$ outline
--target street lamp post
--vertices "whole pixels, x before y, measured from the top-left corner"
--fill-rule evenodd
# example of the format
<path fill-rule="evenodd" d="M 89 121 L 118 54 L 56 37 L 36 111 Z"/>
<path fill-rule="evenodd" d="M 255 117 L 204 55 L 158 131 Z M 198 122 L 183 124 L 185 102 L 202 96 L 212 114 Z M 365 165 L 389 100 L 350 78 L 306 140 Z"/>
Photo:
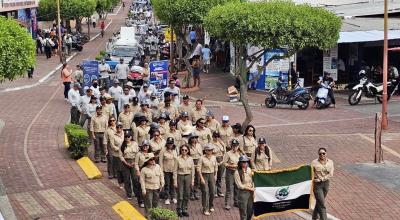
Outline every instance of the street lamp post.
<path fill-rule="evenodd" d="M 58 42 L 59 40 L 58 46 L 58 50 L 61 64 L 62 63 L 64 62 L 62 50 L 62 41 L 61 30 L 61 26 L 60 9 L 60 0 L 57 0 L 57 20 L 58 36 Z"/>
<path fill-rule="evenodd" d="M 388 128 L 387 109 L 387 103 L 388 105 L 387 98 L 387 84 L 388 64 L 388 0 L 384 0 L 384 33 L 383 60 L 383 86 L 382 107 L 382 129 L 386 129 Z"/>

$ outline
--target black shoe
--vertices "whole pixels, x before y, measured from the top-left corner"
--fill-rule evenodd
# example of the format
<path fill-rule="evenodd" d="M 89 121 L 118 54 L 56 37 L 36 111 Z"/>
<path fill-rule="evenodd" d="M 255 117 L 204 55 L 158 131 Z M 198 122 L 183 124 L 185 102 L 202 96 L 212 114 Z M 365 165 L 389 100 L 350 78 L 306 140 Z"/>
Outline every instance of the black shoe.
<path fill-rule="evenodd" d="M 101 161 L 99 159 L 95 159 L 95 163 L 99 163 Z"/>
<path fill-rule="evenodd" d="M 190 197 L 190 201 L 191 199 L 192 201 L 196 199 L 195 198 L 194 195 L 191 195 Z"/>
<path fill-rule="evenodd" d="M 235 202 L 233 206 L 235 207 L 238 207 L 238 204 L 236 203 Z"/>
<path fill-rule="evenodd" d="M 189 217 L 189 215 L 187 211 L 183 211 L 185 212 L 182 212 L 182 215 L 186 217 Z"/>
<path fill-rule="evenodd" d="M 178 210 L 177 209 L 177 214 L 179 217 L 183 217 L 182 211 Z"/>

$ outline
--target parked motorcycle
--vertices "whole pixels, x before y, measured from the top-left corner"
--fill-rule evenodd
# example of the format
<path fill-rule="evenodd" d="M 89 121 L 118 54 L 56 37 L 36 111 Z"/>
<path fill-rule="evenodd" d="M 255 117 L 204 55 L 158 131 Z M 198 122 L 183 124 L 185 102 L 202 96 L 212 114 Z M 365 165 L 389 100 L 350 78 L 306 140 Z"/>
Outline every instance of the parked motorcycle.
<path fill-rule="evenodd" d="M 72 38 L 72 48 L 78 50 L 78 51 L 82 51 L 83 49 L 83 45 L 81 41 L 80 37 L 79 37 L 75 35 L 74 35 L 70 38 Z"/>
<path fill-rule="evenodd" d="M 311 96 L 308 90 L 304 88 L 297 88 L 293 91 L 289 91 L 283 88 L 282 87 L 280 82 L 278 82 L 276 88 L 272 89 L 267 93 L 267 98 L 266 96 L 265 103 L 266 107 L 270 108 L 274 108 L 278 104 L 286 104 L 291 106 L 296 105 L 298 106 L 298 108 L 303 110 L 307 109 L 309 105 L 309 101 L 311 98 Z"/>
<path fill-rule="evenodd" d="M 348 101 L 350 105 L 356 105 L 361 101 L 362 95 L 363 95 L 368 98 L 375 98 L 381 103 L 382 103 L 383 89 L 383 84 L 381 83 L 374 83 L 370 80 L 367 78 L 365 70 L 361 70 L 359 73 L 360 79 L 359 84 L 355 85 L 352 89 L 353 91 L 349 96 Z M 398 73 L 396 77 L 396 75 L 393 75 L 392 79 L 387 83 L 387 92 L 388 90 L 387 99 L 389 100 L 396 90 L 396 88 L 398 88 L 400 80 L 399 81 Z M 392 71 L 394 70 L 389 70 Z"/>
<path fill-rule="evenodd" d="M 318 89 L 317 94 L 315 100 L 315 108 L 319 109 L 328 108 L 332 103 L 332 101 L 328 94 L 329 92 L 330 86 L 325 84 L 326 83 L 322 82 L 320 84 L 320 88 Z"/>

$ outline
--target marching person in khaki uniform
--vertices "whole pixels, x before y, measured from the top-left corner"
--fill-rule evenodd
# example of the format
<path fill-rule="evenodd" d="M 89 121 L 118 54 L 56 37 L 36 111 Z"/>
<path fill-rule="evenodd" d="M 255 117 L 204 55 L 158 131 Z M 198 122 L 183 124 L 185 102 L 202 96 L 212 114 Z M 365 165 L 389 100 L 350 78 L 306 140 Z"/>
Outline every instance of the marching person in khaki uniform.
<path fill-rule="evenodd" d="M 229 145 L 226 145 L 229 147 L 231 142 L 232 142 L 233 139 L 235 139 L 239 141 L 239 145 L 240 143 L 243 139 L 242 127 L 240 123 L 237 123 L 231 126 L 232 128 L 233 133 L 230 138 L 229 141 Z M 229 148 L 228 150 L 230 150 Z"/>
<path fill-rule="evenodd" d="M 258 142 L 258 146 L 252 156 L 251 162 L 252 164 L 253 169 L 257 170 L 255 171 L 260 171 L 271 170 L 272 166 L 272 162 L 271 151 L 270 147 L 266 145 L 266 139 L 264 138 L 259 138 Z"/>
<path fill-rule="evenodd" d="M 102 111 L 103 115 L 105 115 L 107 118 L 108 121 L 108 117 L 112 116 L 112 113 L 109 107 L 107 107 L 106 98 L 105 96 L 102 96 L 99 98 L 100 102 L 100 103 L 102 107 Z"/>
<path fill-rule="evenodd" d="M 230 201 L 232 192 L 233 190 L 234 196 L 233 195 L 234 200 L 234 206 L 236 207 L 238 206 L 237 187 L 235 183 L 234 185 L 234 173 L 237 169 L 238 162 L 239 160 L 240 154 L 238 150 L 239 146 L 239 142 L 235 139 L 233 139 L 231 143 L 231 150 L 227 152 L 224 156 L 224 160 L 223 161 L 226 168 L 225 181 L 226 185 L 225 204 L 225 208 L 226 210 L 230 210 L 231 206 L 230 207 L 231 202 Z"/>
<path fill-rule="evenodd" d="M 216 131 L 218 131 L 219 127 L 220 127 L 220 123 L 214 118 L 214 114 L 209 110 L 207 112 L 206 118 L 205 127 L 209 128 L 211 132 L 212 133 Z"/>
<path fill-rule="evenodd" d="M 134 115 L 130 110 L 130 106 L 129 104 L 125 104 L 123 107 L 123 112 L 120 113 L 118 119 L 119 122 L 122 123 L 124 132 L 132 132 L 131 127 L 131 126 L 133 119 Z"/>
<path fill-rule="evenodd" d="M 153 152 L 156 158 L 157 163 L 158 161 L 158 157 L 161 151 L 165 146 L 166 145 L 166 141 L 162 138 L 159 130 L 155 130 L 153 134 L 153 137 L 150 141 L 150 146 L 151 152 Z"/>
<path fill-rule="evenodd" d="M 128 201 L 132 199 L 132 193 L 135 193 L 137 197 L 138 196 L 136 186 L 137 188 L 138 184 L 135 166 L 135 160 L 136 156 L 139 151 L 139 148 L 137 143 L 133 141 L 132 140 L 132 136 L 130 132 L 126 132 L 124 138 L 124 142 L 122 143 L 121 150 L 120 159 L 122 163 L 122 168 L 124 176 L 124 186 Z"/>
<path fill-rule="evenodd" d="M 117 178 L 118 168 L 118 161 L 113 161 L 114 151 L 113 153 L 111 141 L 113 140 L 113 137 L 117 131 L 116 121 L 115 117 L 110 117 L 108 123 L 108 127 L 105 133 L 104 138 L 104 145 L 108 147 L 106 152 L 107 158 L 107 166 L 108 178 L 110 179 L 114 178 Z M 116 156 L 119 157 L 119 155 Z M 122 184 L 122 182 L 119 183 Z"/>
<path fill-rule="evenodd" d="M 172 119 L 177 119 L 179 117 L 179 113 L 177 109 L 172 105 L 171 104 L 171 99 L 168 97 L 166 97 L 162 106 L 161 104 L 159 109 L 160 113 L 166 113 Z"/>
<path fill-rule="evenodd" d="M 203 118 L 199 118 L 196 123 L 196 127 L 195 132 L 198 137 L 198 141 L 201 146 L 204 146 L 211 142 L 212 136 L 210 129 L 209 129 L 203 126 L 205 126 L 205 121 Z"/>
<path fill-rule="evenodd" d="M 108 94 L 105 95 L 106 99 L 106 105 L 109 110 L 109 112 L 110 112 L 112 116 L 116 117 L 118 116 L 117 114 L 116 107 L 113 102 L 113 97 L 112 97 Z"/>
<path fill-rule="evenodd" d="M 169 129 L 167 133 L 165 135 L 166 140 L 167 138 L 172 137 L 176 146 L 179 147 L 183 144 L 182 139 L 182 133 L 178 130 L 177 129 L 177 124 L 176 120 L 171 120 L 169 123 Z M 179 153 L 177 148 L 177 153 Z"/>
<path fill-rule="evenodd" d="M 145 202 L 145 211 L 148 216 L 150 209 L 158 207 L 159 195 L 160 191 L 164 186 L 164 178 L 163 173 L 159 165 L 155 161 L 155 157 L 153 153 L 149 153 L 146 157 L 145 161 L 144 166 L 141 171 L 140 178 L 141 187 Z"/>
<path fill-rule="evenodd" d="M 138 112 L 142 113 L 147 119 L 149 123 L 150 122 L 151 123 L 153 118 L 153 114 L 150 108 L 149 109 L 149 104 L 147 100 L 143 100 L 145 101 L 142 101 L 140 106 L 141 108 L 142 109 Z"/>
<path fill-rule="evenodd" d="M 140 112 L 141 109 L 139 104 L 138 104 L 139 102 L 138 97 L 132 97 L 130 100 L 132 101 L 128 104 L 130 104 L 130 110 L 133 114 L 134 115 L 139 112 Z"/>
<path fill-rule="evenodd" d="M 139 178 L 141 173 L 141 170 L 144 165 L 147 155 L 150 154 L 149 143 L 149 141 L 147 140 L 143 140 L 143 142 L 141 143 L 139 152 L 136 154 L 135 161 L 135 168 L 137 177 Z M 139 191 L 138 194 L 134 193 L 137 195 L 138 204 L 140 205 L 140 207 L 144 208 L 144 199 L 141 192 L 140 191 L 141 189 L 140 182 L 139 180 L 138 187 Z"/>
<path fill-rule="evenodd" d="M 190 157 L 189 147 L 185 144 L 181 146 L 179 151 L 180 153 L 175 162 L 173 177 L 174 179 L 174 187 L 177 188 L 177 196 L 178 200 L 177 209 L 177 213 L 180 218 L 184 216 L 189 217 L 188 208 L 189 196 L 191 191 L 191 187 L 194 187 L 194 183 L 195 171 L 194 163 L 192 157 Z"/>
<path fill-rule="evenodd" d="M 205 118 L 207 113 L 207 109 L 204 107 L 203 106 L 203 101 L 199 99 L 199 100 L 196 101 L 195 108 L 193 108 L 190 112 L 190 117 L 193 124 L 194 124 L 201 118 Z"/>
<path fill-rule="evenodd" d="M 100 157 L 101 157 L 101 161 L 105 163 L 106 161 L 105 154 L 106 148 L 104 145 L 104 134 L 108 126 L 108 116 L 103 115 L 102 112 L 102 107 L 97 105 L 96 110 L 96 115 L 91 118 L 90 129 L 91 135 L 94 141 L 95 150 L 95 154 L 94 159 L 95 157 L 95 163 L 97 163 L 100 161 Z"/>
<path fill-rule="evenodd" d="M 162 112 L 159 117 L 158 119 L 159 129 L 160 133 L 163 138 L 165 137 L 165 135 L 169 129 L 169 124 L 166 122 L 170 119 L 169 116 L 164 112 Z"/>
<path fill-rule="evenodd" d="M 222 118 L 222 124 L 219 126 L 218 131 L 220 135 L 221 139 L 225 144 L 225 146 L 228 146 L 230 142 L 231 137 L 233 136 L 233 132 L 232 128 L 229 123 L 229 116 L 225 115 Z"/>
<path fill-rule="evenodd" d="M 181 120 L 179 120 L 177 127 L 181 132 L 184 132 L 184 128 L 187 127 L 192 127 L 192 123 L 189 119 L 189 117 L 188 112 L 185 112 L 181 113 Z"/>
<path fill-rule="evenodd" d="M 164 173 L 165 184 L 164 191 L 166 193 L 166 197 L 165 204 L 169 205 L 171 201 L 175 204 L 177 203 L 175 192 L 175 188 L 173 185 L 173 173 L 174 169 L 175 161 L 177 158 L 177 154 L 176 147 L 174 143 L 174 139 L 171 137 L 169 137 L 166 142 L 166 144 L 165 148 L 161 151 L 159 159 L 159 163 Z"/>
<path fill-rule="evenodd" d="M 213 132 L 213 139 L 211 143 L 214 147 L 214 151 L 213 152 L 216 157 L 217 162 L 218 164 L 218 168 L 216 182 L 216 192 L 215 196 L 222 197 L 225 195 L 222 192 L 222 180 L 225 170 L 225 168 L 223 160 L 226 150 L 226 146 L 224 142 L 220 139 L 220 135 L 219 132 Z"/>
<path fill-rule="evenodd" d="M 246 154 L 248 158 L 252 158 L 252 156 L 257 146 L 257 144 L 255 130 L 254 126 L 250 125 L 248 125 L 245 130 L 244 134 L 240 143 L 240 151 L 245 154 Z"/>
<path fill-rule="evenodd" d="M 208 216 L 212 213 L 209 212 L 214 212 L 214 206 L 213 202 L 214 198 L 216 177 L 218 169 L 218 166 L 216 158 L 213 154 L 214 147 L 210 144 L 209 144 L 204 147 L 205 154 L 199 159 L 199 165 L 198 167 L 201 184 L 202 198 L 203 214 Z"/>
<path fill-rule="evenodd" d="M 189 96 L 188 95 L 184 95 L 182 99 L 182 103 L 180 105 L 178 109 L 180 115 L 181 114 L 184 112 L 191 112 L 191 111 L 194 107 L 194 105 L 188 101 L 191 101 L 189 100 Z"/>
<path fill-rule="evenodd" d="M 150 126 L 148 125 L 148 121 L 146 117 L 144 116 L 142 116 L 138 118 L 139 123 L 139 127 L 138 125 L 134 131 L 134 141 L 135 139 L 137 143 L 141 143 L 145 140 L 151 139 L 150 138 L 149 132 L 150 130 Z"/>
<path fill-rule="evenodd" d="M 252 179 L 252 172 L 249 166 L 249 159 L 246 155 L 242 155 L 239 159 L 238 168 L 235 172 L 234 175 L 235 182 L 238 188 L 238 201 L 240 216 L 240 220 L 251 220 L 253 213 L 253 195 L 255 190 Z"/>
<path fill-rule="evenodd" d="M 200 158 L 203 154 L 203 150 L 202 146 L 198 143 L 198 137 L 195 133 L 191 133 L 189 136 L 188 146 L 190 151 L 190 154 L 193 159 L 194 164 L 196 169 L 195 180 L 194 185 L 192 188 L 190 198 L 192 200 L 197 200 L 199 199 L 197 195 L 197 190 L 199 187 L 199 182 L 198 163 Z"/>
<path fill-rule="evenodd" d="M 328 193 L 329 189 L 329 184 L 330 180 L 333 176 L 334 170 L 334 164 L 332 160 L 328 159 L 326 155 L 328 151 L 324 148 L 321 148 L 318 150 L 319 158 L 312 161 L 311 166 L 313 167 L 314 175 L 314 194 L 316 201 L 315 208 L 313 212 L 312 219 L 315 220 L 319 217 L 320 220 L 327 220 L 327 215 L 325 203 L 325 199 Z"/>

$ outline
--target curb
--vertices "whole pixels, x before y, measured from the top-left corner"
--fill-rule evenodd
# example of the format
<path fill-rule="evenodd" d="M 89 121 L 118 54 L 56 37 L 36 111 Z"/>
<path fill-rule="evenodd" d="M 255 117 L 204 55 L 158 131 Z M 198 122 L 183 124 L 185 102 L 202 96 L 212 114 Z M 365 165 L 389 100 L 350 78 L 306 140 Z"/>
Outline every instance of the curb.
<path fill-rule="evenodd" d="M 67 148 L 68 150 L 69 146 L 69 142 L 67 134 L 64 132 L 64 144 L 65 148 Z"/>
<path fill-rule="evenodd" d="M 76 161 L 81 168 L 84 172 L 90 181 L 92 179 L 97 179 L 102 177 L 102 174 L 95 164 L 87 157 L 83 157 Z"/>
<path fill-rule="evenodd" d="M 122 201 L 120 202 L 119 202 L 112 207 L 115 212 L 124 220 L 145 220 L 147 219 L 128 202 L 126 201 Z"/>

